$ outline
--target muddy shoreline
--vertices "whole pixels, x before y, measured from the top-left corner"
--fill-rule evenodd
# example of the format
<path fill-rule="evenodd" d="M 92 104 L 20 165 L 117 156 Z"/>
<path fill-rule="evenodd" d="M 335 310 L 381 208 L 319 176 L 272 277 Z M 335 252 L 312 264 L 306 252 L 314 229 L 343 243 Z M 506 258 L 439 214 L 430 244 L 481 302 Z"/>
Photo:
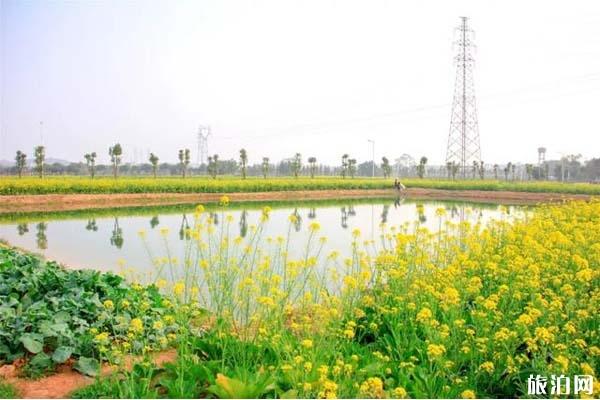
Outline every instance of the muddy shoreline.
<path fill-rule="evenodd" d="M 144 194 L 106 194 L 28 195 L 0 196 L 0 213 L 43 212 L 127 207 L 209 203 L 218 201 L 224 193 L 148 193 Z M 516 205 L 569 200 L 588 200 L 595 196 L 587 195 L 499 191 L 454 190 L 409 188 L 400 195 L 409 199 L 438 200 L 454 200 L 512 204 Z M 227 195 L 232 202 L 259 201 L 280 201 L 338 199 L 379 198 L 386 197 L 395 198 L 398 193 L 391 189 L 377 189 L 375 190 L 325 190 L 231 193 Z"/>

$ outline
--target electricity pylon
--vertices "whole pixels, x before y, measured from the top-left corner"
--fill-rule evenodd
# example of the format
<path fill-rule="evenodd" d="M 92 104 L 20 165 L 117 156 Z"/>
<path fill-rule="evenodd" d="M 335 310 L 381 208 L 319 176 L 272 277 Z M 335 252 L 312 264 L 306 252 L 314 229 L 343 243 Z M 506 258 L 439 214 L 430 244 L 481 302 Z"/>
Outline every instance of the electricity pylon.
<path fill-rule="evenodd" d="M 451 114 L 451 118 L 446 157 L 446 163 L 459 163 L 460 173 L 464 179 L 467 175 L 467 170 L 474 162 L 481 163 L 481 153 L 473 73 L 474 65 L 474 59 L 473 55 L 474 45 L 473 41 L 474 33 L 468 26 L 468 17 L 460 17 L 461 23 L 456 29 L 456 45 L 458 50 L 454 59 L 456 67 L 456 75 L 454 95 Z"/>
<path fill-rule="evenodd" d="M 201 125 L 198 130 L 197 136 L 198 144 L 198 150 L 197 161 L 199 167 L 207 162 L 208 152 L 208 137 L 210 136 L 211 132 L 210 126 L 205 126 Z"/>

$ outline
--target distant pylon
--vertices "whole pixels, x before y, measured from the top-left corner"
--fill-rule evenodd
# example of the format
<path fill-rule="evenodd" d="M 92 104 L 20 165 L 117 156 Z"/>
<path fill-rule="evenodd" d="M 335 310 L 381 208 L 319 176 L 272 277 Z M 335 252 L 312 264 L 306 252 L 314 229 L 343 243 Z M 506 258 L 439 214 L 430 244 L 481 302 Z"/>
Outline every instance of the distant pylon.
<path fill-rule="evenodd" d="M 538 150 L 538 165 L 540 165 L 540 166 L 545 163 L 545 159 L 546 149 L 545 147 L 539 147 Z"/>
<path fill-rule="evenodd" d="M 460 168 L 460 174 L 464 179 L 467 175 L 467 170 L 474 162 L 481 163 L 481 154 L 473 74 L 474 64 L 473 50 L 474 46 L 473 39 L 474 33 L 468 26 L 468 17 L 461 17 L 460 25 L 456 28 L 457 36 L 455 44 L 459 49 L 455 57 L 456 73 L 455 88 L 451 114 L 451 118 L 446 157 L 446 162 L 457 162 Z"/>
<path fill-rule="evenodd" d="M 208 155 L 208 137 L 210 136 L 211 132 L 210 126 L 205 126 L 201 125 L 198 130 L 197 138 L 198 142 L 198 149 L 197 162 L 199 166 L 206 163 Z"/>

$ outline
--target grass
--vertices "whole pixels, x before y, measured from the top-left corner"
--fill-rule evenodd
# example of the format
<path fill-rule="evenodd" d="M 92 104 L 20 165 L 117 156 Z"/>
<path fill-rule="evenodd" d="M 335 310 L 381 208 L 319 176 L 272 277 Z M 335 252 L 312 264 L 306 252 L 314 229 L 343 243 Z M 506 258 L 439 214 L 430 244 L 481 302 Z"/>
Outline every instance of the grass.
<path fill-rule="evenodd" d="M 11 399 L 18 398 L 18 393 L 16 389 L 11 385 L 2 381 L 1 377 L 0 380 L 0 399 Z"/>
<path fill-rule="evenodd" d="M 3 177 L 0 181 L 0 195 L 39 194 L 64 194 L 149 193 L 222 193 L 308 190 L 351 189 L 393 189 L 393 179 L 348 178 L 344 179 L 337 177 L 297 178 L 273 178 L 265 179 L 254 177 L 245 180 L 233 177 L 225 177 L 214 180 L 206 177 L 180 178 L 172 178 L 122 177 L 118 179 L 108 178 L 89 179 L 85 177 L 66 176 L 62 177 L 49 177 L 42 179 L 30 177 L 20 179 L 16 177 Z M 513 191 L 532 192 L 584 194 L 596 195 L 600 194 L 600 185 L 581 183 L 540 182 L 536 181 L 526 182 L 512 182 L 489 180 L 477 180 L 455 181 L 432 179 L 403 179 L 402 182 L 409 188 L 421 188 L 455 190 Z"/>

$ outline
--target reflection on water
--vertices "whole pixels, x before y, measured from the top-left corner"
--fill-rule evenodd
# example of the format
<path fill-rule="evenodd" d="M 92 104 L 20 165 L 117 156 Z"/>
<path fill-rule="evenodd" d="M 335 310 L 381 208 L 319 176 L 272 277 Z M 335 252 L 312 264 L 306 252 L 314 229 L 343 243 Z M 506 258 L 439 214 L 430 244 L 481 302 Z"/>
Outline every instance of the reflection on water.
<path fill-rule="evenodd" d="M 98 227 L 95 218 L 90 218 L 92 219 L 88 219 L 88 221 L 86 225 L 86 230 L 90 231 L 94 231 L 94 232 L 98 230 Z"/>
<path fill-rule="evenodd" d="M 104 270 L 116 270 L 120 259 L 129 265 L 145 271 L 153 267 L 149 251 L 154 256 L 165 255 L 165 243 L 156 228 L 167 228 L 174 234 L 168 239 L 171 253 L 180 257 L 184 249 L 184 242 L 190 239 L 190 229 L 194 224 L 193 207 L 185 208 L 180 207 L 178 211 L 171 208 L 161 209 L 155 208 L 143 215 L 118 210 L 78 213 L 76 217 L 67 214 L 37 217 L 27 220 L 0 222 L 0 237 L 17 246 L 42 253 L 47 257 L 75 267 L 89 267 Z M 505 218 L 498 205 L 423 201 L 419 202 L 399 199 L 354 203 L 348 202 L 315 206 L 309 203 L 279 207 L 275 207 L 263 234 L 267 237 L 287 236 L 290 230 L 290 255 L 300 251 L 308 236 L 308 225 L 313 221 L 318 221 L 322 228 L 321 233 L 329 239 L 323 249 L 326 255 L 335 249 L 345 256 L 350 254 L 351 232 L 355 229 L 361 229 L 364 239 L 377 239 L 380 234 L 380 224 L 409 228 L 416 222 L 432 230 L 439 230 L 440 220 L 435 211 L 441 208 L 446 209 L 446 217 L 455 222 L 469 221 L 485 223 L 491 219 Z M 224 225 L 240 238 L 248 238 L 252 227 L 258 224 L 263 204 L 241 209 L 209 210 L 210 216 L 216 226 Z M 141 230 L 147 230 L 147 248 L 137 234 Z M 508 215 L 522 212 L 523 208 L 507 207 Z M 226 214 L 231 216 L 234 222 L 230 223 L 230 218 L 225 219 Z M 30 226 L 35 226 L 35 232 L 30 232 Z"/>
<path fill-rule="evenodd" d="M 23 236 L 25 233 L 29 232 L 28 224 L 24 223 L 21 223 L 17 225 L 17 231 L 19 236 Z"/>
<path fill-rule="evenodd" d="M 123 232 L 119 225 L 119 221 L 118 217 L 115 217 L 111 236 L 110 241 L 111 245 L 115 246 L 116 248 L 120 249 L 122 248 L 124 243 Z"/>
<path fill-rule="evenodd" d="M 36 225 L 36 238 L 37 248 L 41 250 L 44 250 L 48 248 L 48 242 L 46 233 L 47 225 L 45 222 L 41 222 Z"/>

